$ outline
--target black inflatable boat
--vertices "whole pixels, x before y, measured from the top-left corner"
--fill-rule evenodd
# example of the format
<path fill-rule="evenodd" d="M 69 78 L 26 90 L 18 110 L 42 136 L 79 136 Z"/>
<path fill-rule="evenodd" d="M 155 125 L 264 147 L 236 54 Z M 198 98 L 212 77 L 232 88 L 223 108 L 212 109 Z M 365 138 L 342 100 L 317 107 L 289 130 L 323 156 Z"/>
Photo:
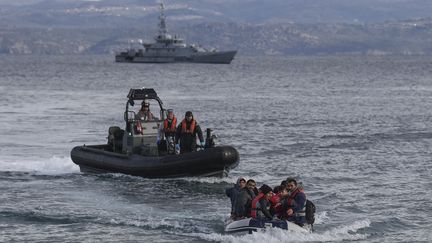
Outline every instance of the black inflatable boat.
<path fill-rule="evenodd" d="M 117 127 L 109 127 L 108 144 L 96 145 L 86 145 L 74 147 L 71 152 L 72 161 L 79 166 L 82 172 L 101 173 L 120 173 L 151 178 L 195 176 L 226 176 L 230 169 L 235 168 L 239 162 L 239 155 L 236 149 L 230 146 L 215 146 L 215 140 L 216 136 L 212 134 L 212 129 L 206 129 L 206 139 L 205 146 L 200 150 L 188 153 L 176 154 L 172 138 L 164 138 L 158 145 L 156 142 L 161 124 L 166 115 L 166 111 L 163 107 L 162 102 L 153 89 L 131 89 L 128 95 L 128 99 L 124 116 L 126 123 L 126 127 L 124 130 Z M 159 114 L 152 121 L 145 121 L 137 119 L 134 111 L 129 111 L 129 105 L 133 106 L 136 100 L 156 101 L 160 109 Z M 140 132 L 137 131 L 136 127 L 140 127 Z"/>
<path fill-rule="evenodd" d="M 238 161 L 238 152 L 233 148 L 228 146 L 216 147 L 190 153 L 176 155 L 154 156 L 145 156 L 134 154 L 129 155 L 110 152 L 108 145 L 94 145 L 92 146 L 79 146 L 72 149 L 71 156 L 73 161 L 80 166 L 81 172 L 106 173 L 121 173 L 152 178 L 157 177 L 172 177 L 195 176 L 226 176 L 229 170 L 237 165 Z"/>

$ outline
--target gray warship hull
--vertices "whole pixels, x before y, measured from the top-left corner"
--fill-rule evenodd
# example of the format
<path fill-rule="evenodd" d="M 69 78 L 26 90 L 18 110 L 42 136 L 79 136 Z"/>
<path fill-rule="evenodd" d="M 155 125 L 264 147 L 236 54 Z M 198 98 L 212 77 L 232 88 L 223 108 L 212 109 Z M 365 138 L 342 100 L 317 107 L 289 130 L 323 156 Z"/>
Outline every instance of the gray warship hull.
<path fill-rule="evenodd" d="M 141 47 L 135 48 L 131 47 L 115 55 L 115 62 L 136 63 L 168 63 L 183 62 L 200 63 L 223 64 L 230 64 L 237 52 L 236 50 L 232 51 L 218 51 L 215 49 L 206 49 L 196 44 L 188 44 L 184 42 L 184 40 L 176 35 L 173 36 L 168 33 L 165 22 L 164 7 L 161 2 L 160 8 L 161 12 L 159 18 L 160 21 L 158 34 L 155 37 L 155 42 L 151 43 L 142 43 L 142 40 L 139 41 Z"/>
<path fill-rule="evenodd" d="M 151 55 L 140 55 L 140 52 L 130 56 L 130 53 L 124 52 L 116 55 L 115 60 L 116 62 L 137 63 L 171 63 L 180 62 L 201 63 L 224 64 L 230 64 L 237 52 L 238 51 L 225 51 L 221 52 L 208 52 L 198 53 L 193 55 L 187 56 Z"/>

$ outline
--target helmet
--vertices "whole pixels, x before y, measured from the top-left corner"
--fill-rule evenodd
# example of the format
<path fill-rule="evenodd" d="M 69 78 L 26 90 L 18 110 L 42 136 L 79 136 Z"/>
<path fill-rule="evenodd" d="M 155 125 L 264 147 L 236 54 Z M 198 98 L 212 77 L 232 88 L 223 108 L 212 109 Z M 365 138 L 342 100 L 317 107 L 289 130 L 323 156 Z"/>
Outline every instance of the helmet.
<path fill-rule="evenodd" d="M 150 106 L 150 102 L 149 104 L 148 100 L 143 100 L 141 104 L 143 105 L 141 106 L 145 106 L 149 107 Z"/>

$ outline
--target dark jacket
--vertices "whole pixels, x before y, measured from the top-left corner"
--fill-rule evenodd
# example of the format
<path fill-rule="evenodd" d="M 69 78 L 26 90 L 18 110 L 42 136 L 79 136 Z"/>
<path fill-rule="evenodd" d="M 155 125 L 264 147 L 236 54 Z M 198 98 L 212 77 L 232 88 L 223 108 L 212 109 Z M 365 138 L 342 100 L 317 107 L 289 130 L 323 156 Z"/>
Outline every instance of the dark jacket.
<path fill-rule="evenodd" d="M 239 193 L 235 202 L 235 204 L 234 213 L 236 217 L 250 217 L 251 206 L 252 200 L 256 197 L 255 193 L 251 190 L 249 188 L 245 187 L 246 188 L 241 189 Z"/>
<path fill-rule="evenodd" d="M 269 201 L 263 197 L 259 200 L 257 207 L 257 218 L 270 220 L 272 219 L 272 215 L 270 212 L 270 207 L 271 205 Z"/>
<path fill-rule="evenodd" d="M 178 125 L 176 133 L 176 145 L 180 140 L 180 153 L 184 153 L 189 152 L 196 151 L 196 136 L 198 135 L 199 141 L 204 142 L 202 131 L 199 125 L 198 125 L 195 120 L 195 127 L 191 133 L 182 131 L 183 130 L 182 128 L 183 122 L 186 122 L 186 126 L 188 130 L 191 126 L 193 120 L 189 122 L 188 123 L 185 119 Z"/>
<path fill-rule="evenodd" d="M 306 223 L 305 210 L 306 201 L 306 197 L 305 193 L 301 190 L 297 188 L 285 201 L 284 199 L 284 205 L 287 209 L 291 208 L 293 210 L 293 214 L 292 216 L 288 216 L 287 220 L 295 223 L 300 225 L 304 225 Z"/>
<path fill-rule="evenodd" d="M 240 180 L 240 178 L 239 178 L 234 186 L 225 190 L 226 195 L 230 198 L 231 204 L 231 214 L 235 214 L 234 213 L 235 202 L 240 191 L 241 190 L 239 182 Z"/>

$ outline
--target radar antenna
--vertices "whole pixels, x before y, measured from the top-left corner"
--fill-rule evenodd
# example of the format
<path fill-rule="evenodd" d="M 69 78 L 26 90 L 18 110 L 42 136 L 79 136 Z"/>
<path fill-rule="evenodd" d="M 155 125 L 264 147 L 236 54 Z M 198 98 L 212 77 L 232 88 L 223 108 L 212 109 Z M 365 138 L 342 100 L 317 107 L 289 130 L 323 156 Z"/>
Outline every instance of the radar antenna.
<path fill-rule="evenodd" d="M 160 19 L 159 28 L 159 36 L 166 38 L 167 32 L 167 30 L 165 20 L 164 7 L 163 3 L 160 3 L 160 12 L 159 21 Z"/>

